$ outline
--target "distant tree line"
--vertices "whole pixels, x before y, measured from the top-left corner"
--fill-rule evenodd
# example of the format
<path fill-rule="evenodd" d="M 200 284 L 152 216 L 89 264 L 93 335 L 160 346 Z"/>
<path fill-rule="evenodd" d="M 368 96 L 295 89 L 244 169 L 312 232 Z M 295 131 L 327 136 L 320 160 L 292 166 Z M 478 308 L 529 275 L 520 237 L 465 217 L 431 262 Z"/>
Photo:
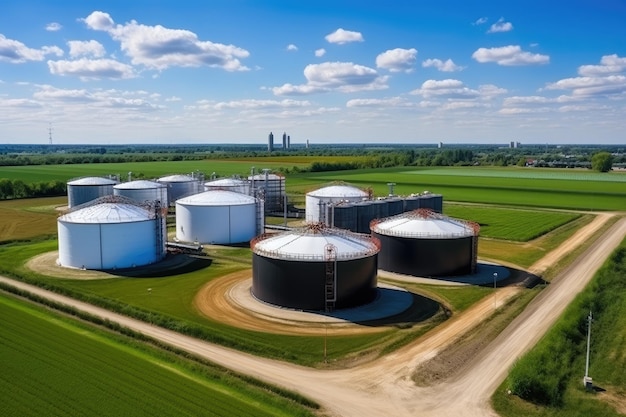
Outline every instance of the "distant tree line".
<path fill-rule="evenodd" d="M 13 180 L 4 178 L 0 178 L 0 200 L 24 198 L 42 197 L 61 196 L 66 194 L 66 183 L 62 181 L 37 182 L 31 183 L 27 183 L 22 180 Z"/>

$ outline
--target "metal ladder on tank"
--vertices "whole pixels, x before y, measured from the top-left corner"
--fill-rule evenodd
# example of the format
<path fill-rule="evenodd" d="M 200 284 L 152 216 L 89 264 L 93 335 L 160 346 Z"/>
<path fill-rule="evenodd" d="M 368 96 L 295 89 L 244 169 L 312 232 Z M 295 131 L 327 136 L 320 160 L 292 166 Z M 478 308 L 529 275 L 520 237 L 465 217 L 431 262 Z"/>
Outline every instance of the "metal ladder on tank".
<path fill-rule="evenodd" d="M 337 264 L 336 254 L 337 250 L 335 246 L 331 244 L 327 244 L 325 247 L 325 312 L 331 312 L 334 310 L 337 299 L 336 292 L 337 277 L 336 272 L 336 262 Z"/>
<path fill-rule="evenodd" d="M 154 203 L 155 224 L 156 230 L 156 241 L 155 243 L 156 259 L 160 261 L 163 257 L 164 240 L 163 239 L 164 233 L 163 229 L 163 225 L 164 219 L 162 211 L 161 203 L 158 199 Z"/>

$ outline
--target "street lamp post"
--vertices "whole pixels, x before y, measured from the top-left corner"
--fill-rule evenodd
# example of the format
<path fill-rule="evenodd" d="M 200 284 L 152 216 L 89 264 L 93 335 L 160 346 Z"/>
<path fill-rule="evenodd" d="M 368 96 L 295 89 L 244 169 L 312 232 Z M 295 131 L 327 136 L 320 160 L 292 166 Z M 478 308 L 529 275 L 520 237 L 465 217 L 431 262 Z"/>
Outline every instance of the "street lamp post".
<path fill-rule="evenodd" d="M 498 276 L 498 275 L 497 271 L 496 273 L 493 273 L 494 283 L 494 309 L 497 309 L 497 297 L 496 290 L 497 286 L 496 284 Z"/>
<path fill-rule="evenodd" d="M 587 318 L 588 323 L 587 342 L 586 359 L 585 374 L 583 380 L 584 386 L 589 390 L 591 390 L 593 386 L 592 379 L 588 374 L 589 370 L 590 345 L 591 324 L 593 319 L 591 310 Z"/>

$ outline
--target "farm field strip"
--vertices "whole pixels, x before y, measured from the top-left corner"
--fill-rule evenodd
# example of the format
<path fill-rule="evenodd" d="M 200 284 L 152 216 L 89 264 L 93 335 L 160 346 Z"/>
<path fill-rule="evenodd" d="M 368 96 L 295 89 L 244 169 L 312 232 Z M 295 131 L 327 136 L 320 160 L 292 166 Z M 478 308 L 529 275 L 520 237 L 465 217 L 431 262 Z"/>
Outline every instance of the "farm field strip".
<path fill-rule="evenodd" d="M 0 314 L 3 318 L 3 325 L 0 329 L 0 359 L 3 371 L 0 375 L 0 389 L 6 395 L 0 410 L 5 415 L 147 415 L 259 415 L 264 416 L 291 415 L 274 401 L 258 391 L 252 396 L 242 391 L 242 387 L 214 377 L 210 379 L 158 358 L 144 350 L 140 351 L 107 336 L 53 316 L 47 311 L 37 309 L 25 303 L 0 294 Z"/>
<path fill-rule="evenodd" d="M 577 181 L 626 182 L 626 172 L 617 172 L 601 173 L 588 170 L 547 169 L 535 168 L 516 168 L 512 167 L 504 169 L 494 168 L 459 168 L 450 167 L 446 168 L 420 168 L 412 170 L 400 171 L 399 174 L 443 176 L 460 176 L 483 177 L 513 178 L 532 179 L 543 179 Z"/>

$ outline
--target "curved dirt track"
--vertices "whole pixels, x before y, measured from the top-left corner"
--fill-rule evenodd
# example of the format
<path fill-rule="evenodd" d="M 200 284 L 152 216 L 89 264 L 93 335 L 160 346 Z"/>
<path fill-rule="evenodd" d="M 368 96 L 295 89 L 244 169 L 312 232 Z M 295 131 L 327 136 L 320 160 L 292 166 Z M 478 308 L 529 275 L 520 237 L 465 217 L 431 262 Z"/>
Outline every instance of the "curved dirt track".
<path fill-rule="evenodd" d="M 488 406 L 489 397 L 504 378 L 509 368 L 518 357 L 531 348 L 556 320 L 573 298 L 582 290 L 605 260 L 626 235 L 626 219 L 621 219 L 552 282 L 482 353 L 458 379 L 432 387 L 420 388 L 415 386 L 411 380 L 412 371 L 416 364 L 436 354 L 437 350 L 454 340 L 455 335 L 466 330 L 471 323 L 466 321 L 472 314 L 462 314 L 446 323 L 442 328 L 389 355 L 366 364 L 345 370 L 332 371 L 316 370 L 254 356 L 207 343 L 135 320 L 100 308 L 2 277 L 0 280 L 113 321 L 237 371 L 298 392 L 319 402 L 329 415 L 350 417 L 377 416 L 454 416 L 481 417 L 494 414 Z M 588 239 L 596 228 L 583 228 L 573 241 L 581 242 Z M 498 291 L 498 300 L 502 303 L 506 291 L 513 290 L 504 288 Z M 484 300 L 469 310 L 486 308 Z M 570 250 L 554 256 L 558 259 Z M 477 316 L 489 313 L 483 309 Z M 595 224 L 600 226 L 604 221 L 598 220 Z M 487 302 L 493 309 L 492 299 Z"/>

